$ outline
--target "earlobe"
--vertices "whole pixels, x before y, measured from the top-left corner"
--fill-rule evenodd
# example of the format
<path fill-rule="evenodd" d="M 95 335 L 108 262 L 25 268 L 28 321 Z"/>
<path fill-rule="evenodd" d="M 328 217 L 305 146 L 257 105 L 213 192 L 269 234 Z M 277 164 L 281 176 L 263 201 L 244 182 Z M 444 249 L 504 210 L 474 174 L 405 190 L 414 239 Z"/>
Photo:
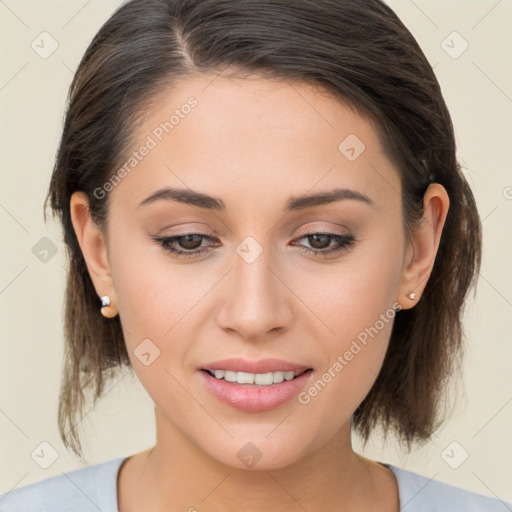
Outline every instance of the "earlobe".
<path fill-rule="evenodd" d="M 104 234 L 91 217 L 88 198 L 86 194 L 81 191 L 73 192 L 70 202 L 70 210 L 72 222 L 77 239 L 86 263 L 88 271 L 96 291 L 99 297 L 109 295 L 112 301 L 114 291 Z"/>
<path fill-rule="evenodd" d="M 403 309 L 413 308 L 420 299 L 430 277 L 434 264 L 449 207 L 449 197 L 444 187 L 437 183 L 432 183 L 425 193 L 423 201 L 424 210 L 423 217 L 420 224 L 413 232 L 403 272 L 398 301 L 403 305 Z"/>

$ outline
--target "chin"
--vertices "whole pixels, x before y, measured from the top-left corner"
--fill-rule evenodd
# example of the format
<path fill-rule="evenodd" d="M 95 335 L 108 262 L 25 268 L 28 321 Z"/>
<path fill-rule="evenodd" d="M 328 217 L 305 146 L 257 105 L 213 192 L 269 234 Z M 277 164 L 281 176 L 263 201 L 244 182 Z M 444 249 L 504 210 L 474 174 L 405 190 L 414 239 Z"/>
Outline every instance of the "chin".
<path fill-rule="evenodd" d="M 295 442 L 289 438 L 287 439 L 277 436 L 271 440 L 268 437 L 268 431 L 266 428 L 266 432 L 260 435 L 236 437 L 223 445 L 217 441 L 211 443 L 216 449 L 212 450 L 208 447 L 199 446 L 216 461 L 232 469 L 254 471 L 265 471 L 282 469 L 286 467 L 297 463 L 301 457 L 304 446 L 304 442 L 297 438 Z M 203 439 L 201 444 L 205 444 Z"/>

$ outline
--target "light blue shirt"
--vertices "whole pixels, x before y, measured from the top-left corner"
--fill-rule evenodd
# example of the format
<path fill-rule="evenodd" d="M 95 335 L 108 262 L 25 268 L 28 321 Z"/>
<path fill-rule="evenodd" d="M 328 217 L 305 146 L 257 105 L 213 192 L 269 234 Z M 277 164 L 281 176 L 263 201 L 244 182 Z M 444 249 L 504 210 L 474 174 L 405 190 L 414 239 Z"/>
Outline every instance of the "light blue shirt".
<path fill-rule="evenodd" d="M 50 478 L 0 494 L 0 512 L 119 512 L 117 502 L 117 477 L 120 466 L 126 458 L 121 457 Z M 512 503 L 507 503 L 497 499 L 470 492 L 388 464 L 382 464 L 392 471 L 398 482 L 400 505 L 400 512 L 512 512 Z"/>

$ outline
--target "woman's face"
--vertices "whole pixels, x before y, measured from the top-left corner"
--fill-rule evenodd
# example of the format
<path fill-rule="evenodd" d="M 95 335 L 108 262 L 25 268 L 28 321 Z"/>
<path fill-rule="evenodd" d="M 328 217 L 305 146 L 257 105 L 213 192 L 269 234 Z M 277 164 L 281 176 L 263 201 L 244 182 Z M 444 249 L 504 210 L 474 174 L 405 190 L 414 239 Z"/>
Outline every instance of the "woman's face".
<path fill-rule="evenodd" d="M 258 459 L 258 468 L 281 468 L 319 450 L 349 428 L 351 415 L 372 387 L 383 362 L 398 302 L 403 304 L 409 291 L 410 255 L 402 227 L 401 184 L 396 170 L 385 155 L 372 124 L 339 102 L 304 84 L 277 82 L 262 78 L 232 79 L 202 75 L 179 83 L 160 96 L 137 131 L 138 139 L 119 178 L 104 187 L 111 192 L 106 237 L 112 287 L 109 291 L 95 284 L 99 295 L 109 294 L 118 306 L 127 346 L 134 371 L 156 405 L 158 439 L 175 436 L 231 467 L 250 467 L 249 458 Z M 278 360 L 304 375 L 287 382 L 285 374 L 271 374 L 271 378 L 285 382 L 259 387 L 216 379 L 205 370 L 229 370 L 225 377 L 251 380 L 252 376 L 230 372 L 263 373 L 287 369 L 275 361 L 258 368 L 247 364 L 268 359 Z M 330 201 L 307 197 L 343 190 Z M 160 244 L 189 253 L 179 257 Z M 240 359 L 238 367 L 221 361 L 234 358 Z"/>

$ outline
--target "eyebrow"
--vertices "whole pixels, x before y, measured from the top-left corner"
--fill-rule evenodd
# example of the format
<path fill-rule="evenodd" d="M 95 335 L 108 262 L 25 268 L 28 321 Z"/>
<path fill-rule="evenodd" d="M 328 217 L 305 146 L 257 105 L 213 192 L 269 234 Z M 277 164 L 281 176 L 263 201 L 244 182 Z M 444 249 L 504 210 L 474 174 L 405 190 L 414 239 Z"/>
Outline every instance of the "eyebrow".
<path fill-rule="evenodd" d="M 221 199 L 188 189 L 166 187 L 158 190 L 146 198 L 137 205 L 137 208 L 161 200 L 179 202 L 210 210 L 225 211 L 226 209 L 225 203 Z M 362 193 L 351 189 L 343 188 L 336 188 L 331 190 L 323 192 L 303 195 L 289 198 L 285 204 L 284 211 L 288 212 L 301 210 L 312 207 L 332 203 L 337 201 L 350 199 L 360 201 L 374 206 L 374 202 L 366 195 Z"/>

